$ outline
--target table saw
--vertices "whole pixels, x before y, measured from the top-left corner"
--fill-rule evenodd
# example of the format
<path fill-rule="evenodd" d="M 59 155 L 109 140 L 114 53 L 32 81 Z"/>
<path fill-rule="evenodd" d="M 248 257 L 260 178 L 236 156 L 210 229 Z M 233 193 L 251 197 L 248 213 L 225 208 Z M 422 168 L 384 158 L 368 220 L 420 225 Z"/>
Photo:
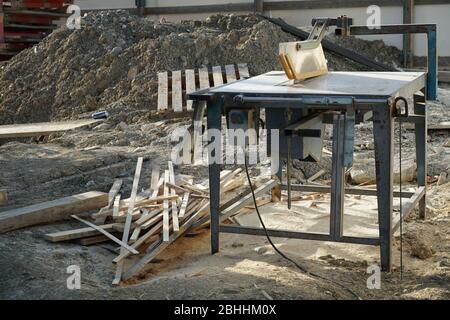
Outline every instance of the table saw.
<path fill-rule="evenodd" d="M 285 118 L 285 111 L 290 110 L 294 114 L 303 110 L 320 113 L 322 122 L 333 125 L 332 165 L 332 176 L 330 188 L 314 185 L 291 185 L 292 191 L 317 192 L 331 192 L 330 225 L 330 234 L 319 234 L 277 230 L 268 230 L 269 236 L 373 245 L 380 246 L 381 264 L 382 270 L 391 270 L 392 243 L 393 234 L 398 228 L 400 214 L 393 216 L 393 197 L 401 195 L 393 189 L 394 122 L 395 118 L 394 99 L 399 96 L 414 99 L 414 113 L 402 118 L 403 122 L 413 122 L 415 126 L 415 134 L 418 188 L 416 192 L 402 192 L 401 196 L 409 200 L 403 202 L 403 219 L 419 204 L 421 218 L 425 216 L 426 164 L 426 113 L 424 92 L 426 81 L 426 74 L 421 72 L 333 72 L 298 83 L 288 79 L 284 72 L 275 71 L 248 79 L 190 94 L 190 98 L 204 104 L 206 108 L 208 129 L 222 130 L 222 114 L 233 108 L 265 109 L 267 130 L 272 129 L 272 125 L 279 125 Z M 371 121 L 373 125 L 376 169 L 376 190 L 344 187 L 344 172 L 352 163 L 354 125 L 365 121 Z M 378 196 L 379 237 L 354 237 L 343 234 L 344 199 L 345 193 Z M 211 213 L 211 244 L 213 254 L 219 250 L 219 232 L 264 235 L 264 231 L 260 229 L 231 225 L 219 225 L 220 177 L 220 163 L 209 163 L 209 173 Z M 278 178 L 283 182 L 282 167 L 287 155 L 283 156 L 284 144 L 280 142 L 280 150 Z M 282 184 L 282 188 L 288 188 L 289 180 Z M 280 139 L 286 139 L 285 135 L 280 134 Z M 298 143 L 305 137 L 298 136 Z"/>
<path fill-rule="evenodd" d="M 291 201 L 290 195 L 292 191 L 331 193 L 329 233 L 314 233 L 246 227 L 232 224 L 220 224 L 220 173 L 221 162 L 209 161 L 211 240 L 212 254 L 219 251 L 219 232 L 350 243 L 380 246 L 381 270 L 391 271 L 393 234 L 399 229 L 402 220 L 418 206 L 420 217 L 425 219 L 425 204 L 427 167 L 426 158 L 427 126 L 426 103 L 427 96 L 436 97 L 436 80 L 432 69 L 429 73 L 419 72 L 331 72 L 322 69 L 316 74 L 305 67 L 308 77 L 303 77 L 295 72 L 303 72 L 298 66 L 281 57 L 284 71 L 274 71 L 221 86 L 190 93 L 188 98 L 194 100 L 194 118 L 200 123 L 206 111 L 209 144 L 222 145 L 222 135 L 211 135 L 209 129 L 222 130 L 222 115 L 227 116 L 227 127 L 233 126 L 232 119 L 237 111 L 248 115 L 246 121 L 240 122 L 239 126 L 250 126 L 259 129 L 250 118 L 265 111 L 265 124 L 268 134 L 274 129 L 279 131 L 279 143 L 277 153 L 278 169 L 276 173 L 282 188 L 288 191 L 288 208 Z M 393 191 L 394 121 L 414 123 L 417 170 L 417 188 L 415 192 Z M 345 173 L 353 164 L 354 135 L 355 125 L 367 121 L 373 123 L 376 176 L 376 190 L 345 186 Z M 344 199 L 346 193 L 373 196 L 377 196 L 379 229 L 379 237 L 358 237 L 346 235 L 343 231 Z M 292 159 L 303 161 L 316 161 L 321 157 L 323 136 L 325 125 L 333 125 L 331 186 L 300 184 L 292 184 L 290 177 Z M 299 50 L 305 46 L 301 42 L 299 45 L 281 44 L 279 51 L 295 62 L 295 47 Z M 405 198 L 400 212 L 393 214 L 393 197 Z M 393 32 L 406 28 L 382 27 L 380 32 Z M 432 53 L 428 66 L 436 66 L 436 61 Z M 210 160 L 219 158 L 211 149 Z M 408 112 L 408 101 L 412 101 L 413 105 Z M 286 176 L 281 170 L 286 162 Z M 407 30 L 417 31 L 414 25 Z M 314 56 L 321 58 L 322 54 Z"/>

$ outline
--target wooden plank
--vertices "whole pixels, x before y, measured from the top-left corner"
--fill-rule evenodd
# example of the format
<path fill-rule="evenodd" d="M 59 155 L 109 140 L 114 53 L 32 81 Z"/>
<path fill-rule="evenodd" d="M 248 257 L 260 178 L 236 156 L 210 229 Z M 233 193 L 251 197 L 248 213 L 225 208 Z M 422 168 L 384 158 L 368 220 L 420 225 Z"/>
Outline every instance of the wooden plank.
<path fill-rule="evenodd" d="M 45 239 L 52 242 L 58 242 L 78 239 L 88 237 L 96 236 L 102 234 L 96 229 L 91 227 L 84 228 L 62 231 L 43 235 Z M 103 229 L 107 231 L 113 231 L 114 224 L 105 224 L 107 225 L 96 226 Z"/>
<path fill-rule="evenodd" d="M 128 233 L 131 225 L 133 211 L 135 206 L 135 202 L 137 194 L 140 177 L 142 168 L 143 161 L 143 157 L 139 157 L 137 162 L 135 174 L 133 182 L 131 194 L 129 202 L 127 217 L 125 225 L 125 233 Z M 124 234 L 124 242 L 128 242 L 128 234 Z"/>
<path fill-rule="evenodd" d="M 8 194 L 6 190 L 0 190 L 0 205 L 2 205 L 7 204 L 8 200 Z"/>
<path fill-rule="evenodd" d="M 222 188 L 239 173 L 242 172 L 242 168 L 237 168 L 237 169 L 233 171 L 229 170 L 225 170 L 221 171 L 220 176 L 220 184 L 221 188 Z"/>
<path fill-rule="evenodd" d="M 71 215 L 71 217 L 89 226 L 90 227 L 95 229 L 113 241 L 120 245 L 125 249 L 135 254 L 139 254 L 139 252 L 133 248 L 131 247 L 126 243 L 120 240 L 108 232 L 98 226 L 83 219 L 82 219 L 75 215 Z"/>
<path fill-rule="evenodd" d="M 219 217 L 219 221 L 222 223 L 233 215 L 239 212 L 240 210 L 253 201 L 253 198 L 251 192 L 243 196 L 239 196 L 232 204 L 223 209 Z M 254 191 L 256 197 L 257 197 L 269 191 L 278 184 L 275 180 L 269 180 Z M 210 216 L 207 216 L 200 219 L 193 225 L 193 229 L 199 227 L 208 222 Z M 208 210 L 209 213 L 209 207 Z"/>
<path fill-rule="evenodd" d="M 160 196 L 158 196 L 160 191 L 160 188 L 163 186 L 164 182 L 164 177 L 160 177 L 159 182 L 158 180 L 157 188 L 154 190 L 150 199 L 156 199 Z"/>
<path fill-rule="evenodd" d="M 139 157 L 137 163 L 130 199 L 127 216 L 126 219 L 125 226 L 122 238 L 122 242 L 126 245 L 128 243 L 128 239 L 130 231 L 132 220 L 132 216 L 135 204 L 136 197 L 139 183 L 143 160 L 143 157 Z M 123 269 L 123 261 L 117 265 L 115 277 L 112 283 L 114 285 L 118 285 L 121 281 Z M 125 246 L 121 246 L 120 253 L 124 252 L 126 248 Z"/>
<path fill-rule="evenodd" d="M 177 201 L 178 200 L 175 199 L 171 200 L 172 214 L 172 219 L 173 229 L 175 232 L 179 231 L 178 210 L 177 205 Z M 172 161 L 168 161 L 169 177 L 169 181 L 171 184 L 175 184 L 175 177 L 173 165 Z M 176 192 L 174 188 L 170 188 L 170 192 L 172 196 L 177 196 Z"/>
<path fill-rule="evenodd" d="M 149 252 L 124 273 L 124 279 L 128 279 L 134 275 L 141 270 L 147 264 L 156 257 L 157 253 L 158 254 L 166 248 L 178 238 L 191 228 L 194 223 L 201 217 L 205 214 L 205 211 L 199 210 L 194 214 L 181 226 L 180 231 L 171 235 L 169 241 L 163 242 L 159 245 L 155 246 L 155 249 Z"/>
<path fill-rule="evenodd" d="M 50 122 L 36 123 L 22 124 L 0 125 L 0 139 L 12 138 L 25 137 L 46 136 L 56 132 L 59 132 L 71 130 L 94 124 L 104 120 L 82 119 L 84 120 L 79 120 L 59 122 Z"/>
<path fill-rule="evenodd" d="M 239 178 L 233 179 L 229 181 L 223 185 L 223 188 L 221 188 L 221 192 L 228 192 L 235 189 L 240 187 L 244 185 L 246 181 L 245 177 L 241 177 Z"/>
<path fill-rule="evenodd" d="M 106 207 L 104 207 L 100 209 L 97 214 L 92 214 L 95 215 L 95 223 L 96 225 L 100 225 L 104 224 L 107 218 L 107 215 L 103 214 L 109 209 Z"/>
<path fill-rule="evenodd" d="M 169 200 L 178 199 L 178 196 L 174 196 L 171 195 L 167 196 L 160 196 L 153 198 L 149 198 L 138 201 L 135 202 L 135 208 L 138 208 L 147 206 L 151 206 L 151 205 L 156 203 L 161 202 L 164 200 Z M 122 215 L 122 212 L 126 212 L 128 210 L 126 207 L 122 207 L 122 202 L 121 200 L 121 207 L 119 210 L 119 217 L 123 216 Z M 101 214 L 107 215 L 107 216 L 112 214 L 114 210 L 110 209 L 106 211 Z M 126 199 L 122 201 L 124 202 L 130 202 L 129 199 Z"/>
<path fill-rule="evenodd" d="M 159 232 L 160 232 L 163 227 L 163 221 L 161 221 L 153 227 L 144 235 L 135 242 L 132 246 L 132 247 L 137 248 L 144 243 L 148 239 L 152 236 Z M 119 254 L 113 261 L 113 263 L 117 263 L 119 265 L 123 260 L 131 254 L 127 251 L 124 251 Z"/>
<path fill-rule="evenodd" d="M 161 209 L 157 209 L 155 210 L 150 212 L 149 215 L 141 217 L 141 218 L 136 221 L 136 225 L 139 226 L 149 225 L 147 223 L 154 218 L 159 215 L 161 215 L 162 218 L 162 214 L 163 210 Z"/>
<path fill-rule="evenodd" d="M 93 245 L 110 241 L 111 240 L 107 237 L 103 235 L 100 235 L 96 236 L 82 239 L 78 239 L 77 241 L 80 245 L 87 246 Z"/>
<path fill-rule="evenodd" d="M 225 221 L 226 219 L 236 213 L 241 209 L 245 207 L 248 203 L 252 202 L 253 200 L 252 194 L 250 193 L 234 203 L 229 207 L 222 211 L 222 213 L 219 218 L 221 222 Z M 258 196 L 264 193 L 269 191 L 270 189 L 276 185 L 276 181 L 274 180 L 270 180 L 265 183 L 255 190 L 255 196 Z"/>
<path fill-rule="evenodd" d="M 160 186 L 164 183 L 164 178 L 159 179 L 160 171 L 159 172 L 160 168 L 159 166 L 153 166 L 152 168 L 151 183 L 152 196 L 150 197 L 157 197 L 158 195 Z M 144 209 L 141 218 L 137 221 L 136 222 L 137 226 L 134 230 L 129 242 L 130 243 L 135 243 L 139 236 L 142 230 L 141 224 L 146 221 L 152 217 L 156 216 L 155 215 L 154 213 L 150 213 L 148 209 Z"/>
<path fill-rule="evenodd" d="M 322 169 L 320 170 L 307 179 L 307 182 L 312 182 L 319 178 L 320 177 L 324 174 L 326 173 L 326 171 Z"/>
<path fill-rule="evenodd" d="M 158 101 L 157 110 L 159 111 L 163 111 L 167 109 L 168 107 L 168 73 L 166 72 L 162 72 L 158 73 Z"/>
<path fill-rule="evenodd" d="M 226 65 L 225 67 L 226 79 L 226 83 L 231 83 L 236 81 L 236 73 L 235 66 L 233 65 Z"/>
<path fill-rule="evenodd" d="M 251 77 L 250 76 L 247 64 L 238 64 L 239 78 L 241 80 L 247 78 Z"/>
<path fill-rule="evenodd" d="M 81 213 L 98 209 L 107 205 L 108 201 L 108 195 L 102 192 L 92 191 L 51 201 L 41 203 L 0 213 L 0 233 L 3 233 L 18 229 L 35 225 L 58 221 L 70 218 L 70 215 L 77 213 Z"/>
<path fill-rule="evenodd" d="M 188 70 L 185 70 L 186 91 L 186 95 L 188 94 L 196 91 L 195 74 L 195 70 L 191 69 L 186 69 Z M 192 100 L 186 100 L 187 109 L 188 111 L 192 110 L 193 102 Z"/>
<path fill-rule="evenodd" d="M 164 242 L 169 241 L 169 201 L 164 199 L 163 204 L 163 240 Z M 164 187 L 164 196 L 167 196 L 169 193 L 169 189 L 166 180 L 168 183 L 169 179 L 169 172 L 167 169 L 165 172 L 164 178 L 165 182 Z"/>
<path fill-rule="evenodd" d="M 118 218 L 119 218 L 120 214 L 120 208 L 121 196 L 120 194 L 115 197 L 115 198 L 113 206 L 113 218 L 114 220 Z"/>
<path fill-rule="evenodd" d="M 95 222 L 96 225 L 100 225 L 105 223 L 107 216 L 108 215 L 102 214 L 108 209 L 109 209 L 113 206 L 115 198 L 118 193 L 119 192 L 122 185 L 122 179 L 116 179 L 113 184 L 108 194 L 108 205 L 100 210 L 96 219 Z"/>
<path fill-rule="evenodd" d="M 183 111 L 182 92 L 182 86 L 181 71 L 173 71 L 172 74 L 172 107 L 175 113 L 176 112 L 181 112 Z"/>
<path fill-rule="evenodd" d="M 114 205 L 115 199 L 119 192 L 121 188 L 123 181 L 122 179 L 116 179 L 113 184 L 108 194 L 108 208 L 110 208 Z M 119 198 L 120 200 L 120 197 Z"/>
<path fill-rule="evenodd" d="M 153 167 L 152 165 L 151 181 L 150 186 L 150 190 L 153 192 L 151 197 L 157 197 L 160 185 L 159 186 L 160 176 L 160 169 L 159 165 L 154 165 Z"/>
<path fill-rule="evenodd" d="M 168 167 L 169 177 L 169 181 L 165 181 L 172 184 L 175 184 L 175 178 L 174 169 L 172 161 L 168 161 Z"/>
<path fill-rule="evenodd" d="M 125 224 L 123 223 L 115 223 L 114 222 L 113 227 L 114 230 L 123 234 L 123 232 L 125 228 Z"/>
<path fill-rule="evenodd" d="M 142 228 L 139 226 L 135 228 L 129 240 L 130 245 L 131 244 L 135 243 L 137 239 L 138 239 Z M 141 217 L 142 218 L 149 216 L 149 210 L 145 209 L 143 209 L 143 213 Z"/>
<path fill-rule="evenodd" d="M 179 191 L 178 193 L 182 193 L 189 192 L 188 190 L 175 184 L 173 184 L 169 182 L 168 184 L 170 188 L 172 188 Z"/>
<path fill-rule="evenodd" d="M 177 195 L 173 195 L 175 196 L 168 194 L 170 195 L 164 196 L 158 196 L 154 198 L 150 198 L 135 202 L 135 207 L 142 207 L 148 205 L 166 200 L 169 200 L 178 199 L 178 197 Z M 121 210 L 123 210 L 122 208 Z"/>
<path fill-rule="evenodd" d="M 259 209 L 261 207 L 272 202 L 271 199 L 257 199 L 257 205 Z M 255 205 L 254 204 L 250 204 L 245 206 L 246 209 L 255 209 Z M 239 222 L 238 218 L 238 214 L 237 216 L 233 217 L 234 218 Z"/>
<path fill-rule="evenodd" d="M 222 70 L 221 66 L 213 66 L 212 69 L 213 78 L 214 86 L 218 86 L 223 85 L 223 77 Z"/>
<path fill-rule="evenodd" d="M 200 85 L 199 89 L 203 89 L 210 88 L 209 75 L 207 67 L 203 67 L 198 70 L 199 72 L 199 85 Z"/>
<path fill-rule="evenodd" d="M 153 220 L 158 223 L 155 225 L 132 245 L 132 247 L 136 249 L 144 243 L 146 243 L 149 239 L 162 230 L 163 226 L 163 221 L 160 221 L 162 217 L 162 214 L 157 215 Z M 187 214 L 185 215 L 189 216 L 198 209 L 199 206 L 202 202 L 193 201 L 188 205 Z M 121 254 L 113 260 L 113 263 L 118 263 L 122 260 L 130 255 L 131 254 L 127 251 L 122 254 Z M 158 221 L 159 218 L 159 223 Z"/>
<path fill-rule="evenodd" d="M 179 216 L 180 218 L 184 217 L 188 203 L 190 194 L 189 192 L 186 192 L 183 197 L 182 202 L 180 208 Z"/>

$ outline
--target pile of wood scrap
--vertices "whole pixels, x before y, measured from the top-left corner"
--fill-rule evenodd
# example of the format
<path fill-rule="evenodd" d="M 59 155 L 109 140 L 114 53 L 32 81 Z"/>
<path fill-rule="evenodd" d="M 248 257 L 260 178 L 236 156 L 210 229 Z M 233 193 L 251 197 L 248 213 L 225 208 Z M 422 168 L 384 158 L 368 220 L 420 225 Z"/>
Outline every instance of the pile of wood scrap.
<path fill-rule="evenodd" d="M 70 215 L 77 213 L 82 213 L 100 208 L 107 203 L 108 196 L 106 193 L 94 191 L 83 193 L 70 196 L 25 207 L 4 211 L 0 213 L 0 234 L 23 228 L 29 227 L 41 224 L 46 224 L 70 218 Z"/>
<path fill-rule="evenodd" d="M 45 235 L 46 239 L 53 242 L 75 240 L 82 244 L 88 245 L 108 241 L 113 241 L 121 247 L 117 249 L 118 255 L 113 261 L 116 267 L 115 277 L 113 281 L 115 285 L 135 275 L 140 271 L 162 251 L 188 231 L 209 225 L 209 190 L 207 186 L 199 184 L 194 184 L 193 177 L 174 173 L 173 163 L 168 162 L 168 169 L 160 173 L 160 167 L 152 167 L 150 187 L 138 193 L 138 187 L 141 174 L 143 158 L 138 158 L 131 194 L 128 199 L 121 199 L 120 190 L 123 182 L 119 179 L 115 181 L 108 195 L 108 204 L 92 215 L 92 222 L 74 215 L 72 217 L 85 224 L 84 228 L 59 232 Z M 230 202 L 231 191 L 244 185 L 245 180 L 242 174 L 242 169 L 226 170 L 221 172 L 221 197 L 225 209 L 222 221 L 249 204 L 252 200 L 248 192 L 244 197 L 240 196 Z M 264 184 L 264 190 L 273 185 L 273 181 L 269 184 Z"/>

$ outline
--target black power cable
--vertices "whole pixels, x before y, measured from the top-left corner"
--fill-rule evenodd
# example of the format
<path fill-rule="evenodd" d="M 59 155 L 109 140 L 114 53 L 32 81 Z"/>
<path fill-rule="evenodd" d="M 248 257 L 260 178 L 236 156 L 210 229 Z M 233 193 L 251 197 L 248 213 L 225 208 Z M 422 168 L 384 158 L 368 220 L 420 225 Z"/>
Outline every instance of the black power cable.
<path fill-rule="evenodd" d="M 252 196 L 257 215 L 265 233 L 266 238 L 274 250 L 281 256 L 285 259 L 293 264 L 300 270 L 304 273 L 312 277 L 313 277 L 330 282 L 342 288 L 352 294 L 356 299 L 361 300 L 361 299 L 354 291 L 340 283 L 334 280 L 327 278 L 315 273 L 308 270 L 304 267 L 299 264 L 295 261 L 287 256 L 275 246 L 268 234 L 266 227 L 263 221 L 258 207 L 253 185 L 251 181 L 248 168 L 247 157 L 247 153 L 245 153 L 244 160 L 246 174 L 250 189 L 251 189 Z"/>

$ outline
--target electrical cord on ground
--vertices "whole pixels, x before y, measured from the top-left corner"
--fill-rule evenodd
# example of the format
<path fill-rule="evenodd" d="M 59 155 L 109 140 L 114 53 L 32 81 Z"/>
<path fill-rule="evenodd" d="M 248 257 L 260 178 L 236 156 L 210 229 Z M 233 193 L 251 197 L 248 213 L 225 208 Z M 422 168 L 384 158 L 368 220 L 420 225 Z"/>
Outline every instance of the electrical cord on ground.
<path fill-rule="evenodd" d="M 322 276 L 312 272 L 308 270 L 304 267 L 299 264 L 295 261 L 287 256 L 277 248 L 273 242 L 268 234 L 266 227 L 263 221 L 259 211 L 253 185 L 250 178 L 247 161 L 247 153 L 244 157 L 245 170 L 247 178 L 251 192 L 255 208 L 258 218 L 263 228 L 266 237 L 268 241 L 274 250 L 282 257 L 296 266 L 300 270 L 304 273 L 313 277 L 330 282 L 342 288 L 347 291 L 354 296 L 357 300 L 362 300 L 354 291 L 342 284 L 336 281 Z"/>

